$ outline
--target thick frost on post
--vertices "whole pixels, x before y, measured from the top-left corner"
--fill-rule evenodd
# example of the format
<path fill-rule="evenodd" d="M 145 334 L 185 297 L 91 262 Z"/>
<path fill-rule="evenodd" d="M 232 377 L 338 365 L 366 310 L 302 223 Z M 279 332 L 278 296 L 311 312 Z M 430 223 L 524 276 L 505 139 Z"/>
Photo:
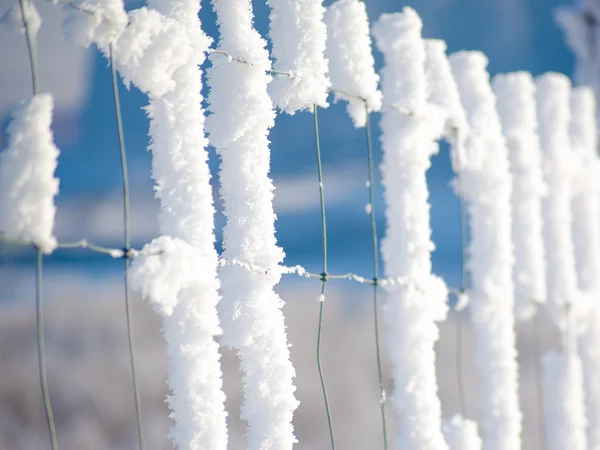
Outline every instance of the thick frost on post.
<path fill-rule="evenodd" d="M 391 362 L 394 390 L 390 400 L 399 420 L 396 449 L 447 449 L 441 430 L 441 409 L 436 378 L 434 345 L 439 337 L 439 329 L 435 322 L 446 318 L 447 288 L 441 279 L 432 275 L 431 254 L 434 248 L 431 236 L 426 170 L 430 167 L 430 157 L 440 149 L 435 140 L 441 133 L 443 126 L 443 115 L 427 103 L 427 86 L 425 78 L 425 47 L 421 35 L 422 21 L 413 9 L 405 8 L 402 13 L 383 15 L 375 24 L 373 30 L 377 46 L 384 55 L 385 65 L 382 71 L 382 90 L 386 101 L 412 112 L 410 116 L 391 109 L 383 110 L 381 119 L 383 155 L 381 168 L 386 208 L 387 227 L 382 246 L 386 277 L 403 277 L 407 284 L 387 287 L 383 307 L 383 315 L 387 323 L 387 347 Z"/>
<path fill-rule="evenodd" d="M 126 82 L 134 84 L 148 95 L 150 103 L 146 110 L 150 120 L 152 167 L 156 196 L 160 200 L 159 225 L 163 237 L 148 246 L 132 269 L 136 287 L 156 305 L 164 318 L 163 332 L 167 341 L 170 368 L 168 381 L 172 392 L 168 399 L 174 422 L 171 435 L 176 448 L 183 450 L 224 450 L 227 446 L 226 413 L 224 407 L 219 348 L 214 339 L 219 333 L 217 306 L 219 301 L 217 271 L 218 258 L 214 245 L 214 211 L 204 132 L 204 116 L 201 106 L 202 75 L 199 69 L 211 40 L 201 32 L 198 16 L 199 2 L 195 0 L 182 0 L 175 2 L 154 1 L 156 8 L 171 3 L 162 9 L 166 16 L 153 9 L 141 8 L 130 13 L 125 19 L 126 28 L 114 28 L 113 20 L 120 17 L 123 6 L 114 0 L 94 3 L 104 11 L 113 11 L 99 16 L 104 20 L 90 28 L 89 34 L 83 34 L 103 48 L 112 42 L 116 65 Z M 186 272 L 173 275 L 181 263 L 186 264 Z M 158 251 L 162 256 L 151 256 Z M 179 17 L 185 12 L 185 19 Z"/>
<path fill-rule="evenodd" d="M 545 406 L 547 442 L 549 450 L 587 450 L 585 431 L 586 421 L 583 400 L 582 366 L 579 357 L 575 354 L 562 355 L 555 353 L 546 353 L 542 360 L 544 395 Z"/>
<path fill-rule="evenodd" d="M 240 357 L 244 386 L 244 401 L 241 412 L 242 418 L 248 421 L 246 450 L 290 450 L 296 441 L 293 431 L 292 417 L 298 403 L 294 396 L 293 379 L 295 372 L 290 360 L 281 298 L 273 291 L 281 276 L 280 264 L 284 256 L 275 239 L 275 215 L 273 209 L 273 184 L 269 177 L 270 157 L 268 134 L 274 123 L 275 113 L 267 92 L 270 64 L 264 41 L 253 27 L 251 4 L 247 0 L 213 1 L 221 36 L 218 49 L 251 62 L 252 65 L 231 61 L 219 54 L 211 56 L 212 67 L 208 71 L 210 115 L 207 119 L 207 129 L 210 141 L 221 157 L 220 174 L 221 191 L 227 223 L 223 231 L 224 247 L 223 258 L 262 268 L 260 271 L 251 271 L 240 265 L 226 265 L 220 270 L 223 297 L 220 307 L 220 316 L 223 329 L 222 343 L 236 349 Z"/>
<path fill-rule="evenodd" d="M 524 320 L 533 316 L 537 309 L 536 305 L 546 300 L 545 258 L 542 219 L 542 200 L 548 190 L 543 178 L 542 160 L 538 130 L 534 81 L 530 74 L 523 72 L 498 75 L 493 79 L 493 87 L 497 97 L 497 107 L 509 152 L 510 168 L 513 178 L 512 209 L 512 234 L 515 256 L 515 264 L 513 270 L 513 280 L 515 287 L 515 311 L 517 318 Z"/>
<path fill-rule="evenodd" d="M 518 372 L 514 316 L 514 286 L 512 281 L 513 251 L 511 236 L 511 196 L 512 190 L 507 149 L 496 108 L 496 98 L 491 87 L 487 70 L 487 58 L 480 52 L 458 52 L 450 56 L 450 61 L 462 101 L 467 113 L 472 132 L 465 149 L 466 158 L 461 173 L 464 190 L 464 197 L 467 201 L 470 215 L 471 242 L 469 246 L 470 259 L 468 265 L 472 282 L 472 290 L 469 304 L 476 342 L 476 363 L 479 370 L 483 416 L 483 440 L 486 450 L 515 450 L 521 447 L 521 413 L 518 400 Z"/>
<path fill-rule="evenodd" d="M 58 245 L 53 233 L 56 209 L 53 198 L 58 194 L 59 180 L 54 177 L 59 151 L 54 142 L 51 128 L 53 105 L 53 97 L 49 94 L 40 94 L 24 102 L 15 109 L 7 129 L 8 146 L 0 154 L 0 232 L 4 232 L 8 237 L 33 243 L 45 253 L 51 253 Z"/>
<path fill-rule="evenodd" d="M 573 221 L 573 232 L 579 288 L 593 298 L 592 312 L 586 318 L 585 329 L 579 337 L 579 351 L 583 366 L 585 394 L 585 403 L 588 422 L 587 434 L 588 450 L 600 450 L 600 383 L 600 326 L 600 307 L 598 303 L 600 267 L 600 162 L 597 155 L 598 142 L 596 120 L 596 103 L 593 90 L 588 87 L 577 87 L 571 91 L 571 113 L 570 134 L 573 157 L 576 161 L 576 169 L 573 175 L 574 196 L 572 201 Z"/>
<path fill-rule="evenodd" d="M 570 116 L 570 95 L 571 89 L 570 80 L 563 74 L 549 73 L 536 78 L 539 132 L 543 155 L 544 178 L 549 188 L 549 193 L 543 202 L 544 228 L 544 240 L 546 251 L 547 293 L 547 307 L 549 313 L 560 329 L 565 329 L 578 317 L 582 304 L 579 297 L 572 230 L 572 212 L 571 208 L 572 190 L 573 158 L 570 149 L 569 124 Z"/>
<path fill-rule="evenodd" d="M 326 39 L 326 26 L 323 20 L 325 9 L 322 4 L 322 0 L 268 0 L 267 2 L 271 9 L 269 31 L 272 44 L 272 56 L 275 60 L 274 68 L 280 71 L 288 72 L 292 76 L 279 75 L 275 76 L 269 86 L 269 93 L 275 106 L 282 111 L 292 115 L 299 110 L 310 109 L 314 104 L 326 108 L 329 84 L 327 61 L 325 57 Z"/>
<path fill-rule="evenodd" d="M 338 0 L 327 8 L 325 15 L 325 22 L 327 26 L 327 46 L 325 54 L 329 62 L 329 72 L 332 85 L 340 91 L 333 91 L 335 100 L 344 100 L 348 101 L 347 110 L 353 121 L 355 127 L 364 127 L 366 122 L 365 100 L 369 112 L 380 110 L 382 101 L 381 94 L 378 90 L 379 75 L 375 72 L 367 12 L 365 3 L 359 0 Z M 365 101 L 344 94 L 345 93 L 360 97 Z"/>
<path fill-rule="evenodd" d="M 429 90 L 429 101 L 433 104 L 439 106 L 447 115 L 444 136 L 451 145 L 451 155 L 454 173 L 460 173 L 462 164 L 466 163 L 464 151 L 465 143 L 470 131 L 466 113 L 461 101 L 458 90 L 446 52 L 446 44 L 443 40 L 427 39 L 425 43 L 426 53 L 426 73 Z"/>
<path fill-rule="evenodd" d="M 482 446 L 482 442 L 477 430 L 477 423 L 457 415 L 449 419 L 444 420 L 442 427 L 443 435 L 450 450 L 481 450 Z"/>

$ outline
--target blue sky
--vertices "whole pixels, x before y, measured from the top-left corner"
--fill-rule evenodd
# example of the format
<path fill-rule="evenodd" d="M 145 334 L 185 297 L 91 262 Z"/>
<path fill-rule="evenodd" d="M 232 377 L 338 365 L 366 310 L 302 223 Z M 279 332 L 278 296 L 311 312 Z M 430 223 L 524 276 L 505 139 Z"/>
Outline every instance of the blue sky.
<path fill-rule="evenodd" d="M 55 130 L 57 142 L 62 151 L 57 172 L 61 180 L 57 233 L 63 239 L 88 238 L 118 247 L 122 241 L 119 155 L 113 110 L 110 75 L 106 61 L 95 49 L 81 50 L 66 42 L 60 30 L 62 16 L 61 7 L 37 0 L 44 21 L 40 34 L 40 76 L 42 89 L 53 92 L 57 99 Z M 553 10 L 568 0 L 429 0 L 407 1 L 371 0 L 366 2 L 371 20 L 376 20 L 380 14 L 397 11 L 407 5 L 415 8 L 424 21 L 423 36 L 446 39 L 449 52 L 465 49 L 481 50 L 488 55 L 491 73 L 525 70 L 535 75 L 548 71 L 572 73 L 573 60 L 553 19 Z M 364 209 L 368 199 L 365 184 L 367 173 L 364 129 L 355 130 L 341 103 L 319 112 L 332 272 L 354 271 L 369 275 L 371 268 L 371 241 L 369 221 Z M 288 255 L 287 264 L 303 264 L 317 271 L 320 259 L 320 223 L 312 115 L 302 112 L 293 116 L 279 116 L 271 133 L 272 175 L 277 188 L 275 206 L 279 219 L 277 225 L 279 241 Z M 132 232 L 135 244 L 139 246 L 157 234 L 156 214 L 157 204 L 152 198 L 146 117 L 142 109 L 147 100 L 136 90 L 129 91 L 121 85 L 121 92 L 132 185 Z M 429 176 L 431 194 L 433 239 L 438 247 L 434 256 L 434 270 L 452 285 L 458 281 L 460 253 L 458 203 L 448 184 L 452 177 L 446 146 L 435 158 Z M 0 123 L 7 124 L 9 109 L 20 99 L 29 96 L 29 78 L 24 39 L 1 29 L 0 35 Z M 86 260 L 87 268 L 105 267 L 104 260 L 84 252 L 60 251 L 49 262 L 57 267 Z M 29 265 L 32 261 L 31 254 L 0 246 L 0 265 Z M 264 2 L 255 1 L 255 25 L 266 37 L 268 10 Z M 214 17 L 208 2 L 204 2 L 201 17 L 206 32 L 217 39 Z M 376 206 L 380 236 L 385 227 L 381 192 L 378 188 Z M 376 161 L 380 157 L 378 114 L 373 114 Z M 15 1 L 0 0 L 0 17 Z M 211 149 L 211 165 L 216 175 L 219 160 Z M 217 228 L 223 225 L 223 216 L 217 213 Z M 128 8 L 139 7 L 141 2 L 128 2 Z M 377 65 L 381 65 L 381 56 L 376 54 Z"/>

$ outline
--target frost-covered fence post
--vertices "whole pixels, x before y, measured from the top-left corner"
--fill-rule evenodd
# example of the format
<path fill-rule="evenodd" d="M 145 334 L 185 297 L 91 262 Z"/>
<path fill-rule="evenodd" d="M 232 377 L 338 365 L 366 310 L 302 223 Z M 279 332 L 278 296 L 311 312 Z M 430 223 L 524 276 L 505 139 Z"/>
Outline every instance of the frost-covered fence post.
<path fill-rule="evenodd" d="M 542 359 L 544 390 L 546 405 L 546 423 L 548 450 L 583 450 L 587 449 L 585 432 L 586 424 L 585 412 L 583 406 L 584 400 L 581 359 L 575 354 L 561 354 L 553 352 L 547 352 Z"/>
<path fill-rule="evenodd" d="M 472 287 L 469 304 L 476 342 L 476 363 L 479 370 L 483 417 L 483 442 L 485 450 L 513 450 L 521 448 L 521 413 L 518 400 L 518 372 L 514 314 L 514 286 L 512 281 L 513 251 L 511 236 L 511 194 L 512 190 L 507 149 L 496 109 L 496 99 L 491 87 L 487 70 L 487 58 L 480 52 L 458 52 L 449 57 L 462 102 L 466 110 L 472 133 L 465 146 L 465 156 L 461 172 L 465 198 L 468 203 L 471 235 L 469 269 L 472 281 Z"/>
<path fill-rule="evenodd" d="M 586 305 L 578 289 L 574 247 L 572 233 L 572 180 L 573 168 L 569 134 L 571 84 L 567 76 L 561 74 L 549 73 L 536 78 L 536 95 L 540 142 L 543 154 L 544 177 L 550 191 L 543 202 L 544 226 L 544 237 L 546 252 L 547 296 L 546 308 L 563 339 L 563 351 L 561 355 L 550 353 L 544 357 L 544 375 L 547 440 L 549 445 L 556 449 L 563 448 L 586 449 L 584 400 L 581 392 L 583 380 L 580 360 L 576 352 L 575 344 Z"/>
<path fill-rule="evenodd" d="M 246 450 L 290 450 L 296 441 L 293 431 L 292 417 L 298 403 L 294 396 L 293 379 L 295 372 L 290 359 L 281 300 L 274 290 L 281 277 L 280 265 L 285 255 L 275 240 L 275 215 L 273 209 L 273 184 L 269 177 L 270 157 L 268 134 L 274 123 L 275 114 L 272 103 L 267 93 L 271 66 L 265 42 L 253 27 L 252 9 L 249 0 L 231 0 L 227 1 L 213 1 L 213 8 L 216 13 L 220 35 L 218 50 L 238 57 L 252 64 L 242 64 L 217 54 L 211 57 L 212 66 L 208 72 L 208 83 L 210 87 L 209 108 L 212 114 L 207 119 L 207 129 L 210 141 L 220 156 L 220 177 L 221 191 L 227 223 L 223 232 L 224 249 L 222 258 L 260 267 L 261 271 L 250 271 L 238 265 L 225 265 L 220 271 L 223 299 L 219 310 L 223 331 L 222 343 L 237 350 L 243 371 L 244 397 L 241 414 L 248 423 Z"/>
<path fill-rule="evenodd" d="M 447 311 L 446 300 L 448 292 L 442 280 L 431 273 L 431 253 L 434 248 L 431 236 L 426 170 L 430 167 L 430 157 L 439 150 L 435 140 L 442 133 L 443 119 L 441 112 L 428 104 L 425 71 L 425 45 L 421 35 L 422 22 L 416 12 L 406 7 L 401 13 L 382 15 L 373 28 L 377 46 L 384 55 L 385 65 L 382 71 L 382 89 L 385 101 L 411 113 L 401 113 L 394 109 L 383 109 L 381 122 L 383 155 L 381 168 L 386 208 L 387 229 L 382 248 L 386 277 L 403 279 L 402 283 L 388 287 L 382 310 L 387 324 L 387 347 L 392 365 L 392 372 L 395 388 L 390 399 L 399 420 L 395 449 L 447 449 L 441 430 L 441 408 L 436 377 L 434 345 L 439 336 L 439 330 L 435 322 L 445 318 Z"/>
<path fill-rule="evenodd" d="M 195 0 L 157 1 L 152 5 L 166 14 L 144 7 L 126 14 L 120 0 L 86 2 L 85 8 L 95 12 L 87 15 L 76 10 L 67 24 L 69 33 L 76 43 L 87 46 L 95 42 L 105 55 L 112 44 L 116 66 L 127 83 L 132 82 L 148 95 L 153 177 L 156 182 L 156 195 L 160 202 L 159 223 L 162 236 L 148 245 L 132 263 L 132 285 L 154 304 L 155 308 L 164 318 L 163 332 L 166 338 L 170 366 L 168 380 L 172 392 L 168 399 L 174 421 L 171 436 L 176 448 L 188 450 L 224 450 L 227 445 L 226 418 L 218 346 L 214 339 L 220 332 L 216 306 L 218 302 L 217 255 L 214 245 L 214 212 L 204 133 L 204 116 L 201 106 L 201 74 L 199 67 L 204 60 L 210 41 L 201 31 L 198 18 L 199 2 Z"/>
<path fill-rule="evenodd" d="M 275 106 L 282 111 L 289 114 L 315 106 L 327 107 L 327 101 L 329 82 L 327 75 L 328 68 L 325 56 L 326 40 L 326 26 L 323 19 L 325 9 L 322 4 L 322 0 L 268 0 L 267 2 L 271 9 L 270 14 L 269 33 L 272 44 L 272 55 L 275 69 L 288 73 L 291 76 L 280 76 L 273 79 L 268 88 L 270 96 Z"/>
<path fill-rule="evenodd" d="M 337 0 L 326 9 L 325 16 L 325 22 L 327 26 L 327 45 L 325 54 L 329 63 L 329 74 L 332 86 L 336 87 L 333 92 L 335 101 L 344 99 L 348 102 L 347 111 L 356 127 L 363 127 L 366 123 L 366 115 L 371 112 L 380 110 L 382 102 L 381 93 L 378 89 L 379 75 L 375 72 L 368 18 L 365 3 L 359 0 Z"/>
<path fill-rule="evenodd" d="M 512 234 L 515 257 L 515 264 L 513 268 L 513 280 L 515 287 L 515 313 L 517 318 L 525 320 L 536 314 L 537 306 L 546 300 L 545 257 L 542 222 L 542 200 L 548 191 L 543 178 L 540 144 L 537 131 L 538 127 L 536 110 L 535 85 L 530 74 L 524 72 L 496 75 L 493 80 L 493 87 L 497 97 L 497 107 L 509 152 L 510 169 L 513 177 L 512 208 Z"/>
<path fill-rule="evenodd" d="M 572 155 L 576 162 L 576 169 L 573 174 L 574 197 L 572 201 L 573 221 L 573 233 L 579 288 L 591 298 L 591 310 L 585 321 L 584 328 L 578 340 L 578 346 L 583 368 L 587 422 L 587 444 L 589 450 L 600 450 L 600 386 L 597 382 L 600 378 L 600 233 L 600 162 L 597 155 L 598 140 L 596 114 L 596 102 L 593 90 L 588 87 L 577 87 L 571 91 L 571 113 L 570 132 Z"/>

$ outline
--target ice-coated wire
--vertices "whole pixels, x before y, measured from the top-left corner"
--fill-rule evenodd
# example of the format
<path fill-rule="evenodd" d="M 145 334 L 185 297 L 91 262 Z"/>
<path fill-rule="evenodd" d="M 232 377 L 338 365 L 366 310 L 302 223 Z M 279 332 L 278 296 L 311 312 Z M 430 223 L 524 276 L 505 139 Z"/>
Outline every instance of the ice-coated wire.
<path fill-rule="evenodd" d="M 322 163 L 320 145 L 318 122 L 318 107 L 315 103 L 313 106 L 313 112 L 315 136 L 318 176 L 321 215 L 322 235 L 323 271 L 320 277 L 321 281 L 321 289 L 317 341 L 317 363 L 320 380 L 323 393 L 332 450 L 335 450 L 335 440 L 329 403 L 325 381 L 323 373 L 321 358 L 321 344 L 324 304 L 325 304 L 325 287 L 328 280 L 327 267 L 327 232 L 325 208 L 324 195 L 324 187 L 322 169 Z"/>
<path fill-rule="evenodd" d="M 374 204 L 374 181 L 373 158 L 371 129 L 369 108 L 367 102 L 364 101 L 365 112 L 366 116 L 366 133 L 368 156 L 368 168 L 369 206 L 369 212 L 371 224 L 373 244 L 373 302 L 374 324 L 378 381 L 379 385 L 380 403 L 384 449 L 387 450 L 387 428 L 385 410 L 385 391 L 383 383 L 380 343 L 379 321 L 378 314 L 379 307 L 378 302 L 379 256 L 379 247 Z"/>
<path fill-rule="evenodd" d="M 112 43 L 109 46 L 109 62 L 111 73 L 114 103 L 119 143 L 123 188 L 123 199 L 124 241 L 125 245 L 123 258 L 124 262 L 124 298 L 125 302 L 128 343 L 130 358 L 134 399 L 136 414 L 136 422 L 139 446 L 140 450 L 144 450 L 143 425 L 136 359 L 134 337 L 134 330 L 130 296 L 129 281 L 129 270 L 131 242 L 130 217 L 130 202 L 129 185 L 126 152 L 118 87 L 118 81 L 114 61 Z"/>

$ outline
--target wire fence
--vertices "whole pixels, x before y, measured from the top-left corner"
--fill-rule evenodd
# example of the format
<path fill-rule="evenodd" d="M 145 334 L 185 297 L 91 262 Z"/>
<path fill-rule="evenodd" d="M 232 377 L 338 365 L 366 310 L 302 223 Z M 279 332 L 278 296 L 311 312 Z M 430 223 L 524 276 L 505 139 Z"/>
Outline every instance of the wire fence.
<path fill-rule="evenodd" d="M 318 280 L 320 284 L 320 300 L 317 333 L 316 362 L 321 384 L 329 434 L 331 449 L 335 450 L 336 443 L 326 380 L 321 358 L 322 334 L 325 311 L 327 282 L 331 280 L 344 280 L 372 286 L 373 328 L 376 359 L 383 448 L 388 449 L 388 426 L 386 420 L 386 396 L 382 364 L 379 316 L 379 292 L 382 287 L 393 285 L 410 285 L 410 280 L 396 277 L 384 278 L 379 275 L 379 243 L 376 219 L 374 186 L 376 186 L 371 125 L 371 117 L 366 99 L 331 86 L 330 91 L 362 101 L 365 106 L 366 123 L 365 132 L 366 166 L 368 194 L 368 209 L 372 238 L 372 276 L 365 276 L 354 273 L 329 273 L 328 260 L 325 183 L 319 134 L 318 105 L 313 106 L 315 142 L 322 236 L 322 273 L 312 273 L 300 266 L 280 266 L 281 273 Z M 132 388 L 134 396 L 138 445 L 141 450 L 146 448 L 144 440 L 144 425 L 137 368 L 134 335 L 134 318 L 132 312 L 128 270 L 131 261 L 139 252 L 131 246 L 131 202 L 124 135 L 118 85 L 118 80 L 111 44 L 108 58 L 111 74 L 114 108 L 121 166 L 123 213 L 123 248 L 112 248 L 95 244 L 85 239 L 69 242 L 59 242 L 56 248 L 69 249 L 82 249 L 123 260 L 123 290 L 131 371 Z M 35 269 L 37 337 L 40 385 L 42 391 L 51 449 L 59 449 L 46 372 L 46 358 L 44 342 L 44 254 L 34 243 L 11 238 L 0 231 L 0 240 L 20 246 L 31 246 L 36 252 Z M 450 288 L 450 293 L 457 296 L 465 295 L 469 289 L 466 263 L 467 245 L 466 213 L 462 198 L 464 194 L 459 169 L 457 173 L 460 224 L 461 258 L 461 283 L 459 289 Z M 463 416 L 468 417 L 465 395 L 465 384 L 463 372 L 463 312 L 457 309 L 455 371 L 456 369 L 458 403 Z M 534 328 L 535 378 L 539 424 L 539 437 L 542 448 L 546 448 L 543 414 L 543 400 L 539 359 L 541 353 L 540 321 L 539 317 L 531 323 Z M 35 42 L 30 30 L 23 0 L 19 0 L 29 55 L 33 96 L 39 93 Z M 251 265 L 241 261 L 219 258 L 218 266 L 237 265 L 254 272 L 265 272 L 264 268 Z M 231 62 L 252 65 L 251 62 L 219 50 L 210 50 L 215 54 L 220 54 Z M 74 8 L 84 14 L 94 14 L 93 10 L 75 4 L 68 0 L 55 2 Z M 384 104 L 382 108 L 388 108 L 407 115 L 413 114 L 392 104 Z M 269 72 L 274 76 L 294 77 L 293 73 L 273 70 Z"/>

